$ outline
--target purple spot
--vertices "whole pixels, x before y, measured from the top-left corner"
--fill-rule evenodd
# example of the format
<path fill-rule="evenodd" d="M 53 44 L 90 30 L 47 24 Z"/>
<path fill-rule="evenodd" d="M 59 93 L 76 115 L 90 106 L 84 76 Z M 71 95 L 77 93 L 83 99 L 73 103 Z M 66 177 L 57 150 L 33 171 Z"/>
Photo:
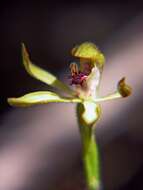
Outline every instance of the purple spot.
<path fill-rule="evenodd" d="M 79 74 L 75 74 L 72 76 L 70 76 L 71 81 L 71 85 L 75 84 L 76 85 L 80 84 L 81 86 L 84 80 L 86 80 L 87 76 L 85 73 L 81 72 L 77 73 Z"/>

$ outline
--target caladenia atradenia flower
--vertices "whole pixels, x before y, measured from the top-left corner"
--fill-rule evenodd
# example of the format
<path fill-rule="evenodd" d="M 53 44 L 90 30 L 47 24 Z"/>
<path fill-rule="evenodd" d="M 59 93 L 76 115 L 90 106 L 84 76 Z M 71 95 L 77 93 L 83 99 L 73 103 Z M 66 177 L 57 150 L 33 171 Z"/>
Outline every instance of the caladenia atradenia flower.
<path fill-rule="evenodd" d="M 27 51 L 24 44 L 22 44 L 22 53 L 23 63 L 26 70 L 31 76 L 51 86 L 60 90 L 60 94 L 48 91 L 43 91 L 33 92 L 17 98 L 8 98 L 8 103 L 13 106 L 29 106 L 37 104 L 46 104 L 50 102 L 58 102 L 77 103 L 77 113 L 83 148 L 83 160 L 87 183 L 88 189 L 93 190 L 98 189 L 100 182 L 100 167 L 99 160 L 98 147 L 94 137 L 94 133 L 95 125 L 101 114 L 101 109 L 99 103 L 103 101 L 115 99 L 129 96 L 131 93 L 131 89 L 125 82 L 125 78 L 123 78 L 119 81 L 117 85 L 117 89 L 112 93 L 106 96 L 99 96 L 99 88 L 103 69 L 105 60 L 104 56 L 96 46 L 96 45 L 90 42 L 86 42 L 73 48 L 71 52 L 74 57 L 79 59 L 79 63 L 70 63 L 69 67 L 71 74 L 69 80 L 70 85 L 68 86 L 60 81 L 55 76 L 48 72 L 33 64 L 30 59 Z M 62 92 L 68 95 L 64 96 L 60 95 Z"/>
<path fill-rule="evenodd" d="M 59 80 L 52 74 L 48 72 L 33 64 L 30 59 L 27 51 L 24 44 L 22 44 L 22 57 L 24 66 L 27 72 L 33 77 L 51 86 L 60 90 L 60 93 L 64 92 L 68 96 L 60 96 L 59 94 L 48 91 L 40 91 L 31 93 L 18 98 L 8 98 L 9 104 L 15 106 L 29 106 L 37 104 L 45 104 L 51 102 L 70 102 L 83 103 L 85 102 L 96 103 L 112 99 L 130 96 L 131 92 L 131 88 L 125 83 L 125 78 L 122 78 L 118 83 L 117 88 L 115 92 L 103 97 L 99 97 L 99 87 L 105 59 L 103 54 L 99 50 L 96 45 L 90 42 L 85 42 L 80 45 L 73 48 L 71 52 L 74 57 L 79 58 L 79 67 L 77 63 L 71 63 L 69 66 L 71 72 L 70 81 L 74 88 L 75 89 L 71 88 Z"/>

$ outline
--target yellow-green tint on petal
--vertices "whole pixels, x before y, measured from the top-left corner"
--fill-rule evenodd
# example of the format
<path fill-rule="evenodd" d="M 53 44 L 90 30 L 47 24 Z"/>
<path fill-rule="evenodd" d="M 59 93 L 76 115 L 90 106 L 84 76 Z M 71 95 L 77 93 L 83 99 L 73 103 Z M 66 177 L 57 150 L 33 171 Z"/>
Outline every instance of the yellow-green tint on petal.
<path fill-rule="evenodd" d="M 91 63 L 97 64 L 95 63 L 99 63 L 100 67 L 102 67 L 104 65 L 105 59 L 104 55 L 103 55 L 94 43 L 90 42 L 85 42 L 80 45 L 75 46 L 72 50 L 71 52 L 74 57 L 89 59 L 93 62 Z"/>
<path fill-rule="evenodd" d="M 118 90 L 122 97 L 126 97 L 130 95 L 131 95 L 132 90 L 130 86 L 125 83 L 125 77 L 121 79 L 118 84 Z"/>
<path fill-rule="evenodd" d="M 118 86 L 116 91 L 111 94 L 110 94 L 106 96 L 93 99 L 90 101 L 99 102 L 105 101 L 112 100 L 120 98 L 129 97 L 127 96 L 131 95 L 132 90 L 130 86 L 125 83 L 125 78 L 123 78 L 118 82 Z"/>
<path fill-rule="evenodd" d="M 90 101 L 94 101 L 95 103 L 100 102 L 111 100 L 118 99 L 118 98 L 122 98 L 121 94 L 117 91 L 112 94 L 106 95 L 108 96 L 96 98 Z"/>
<path fill-rule="evenodd" d="M 77 98 L 71 98 L 61 97 L 57 94 L 52 92 L 46 91 L 40 91 L 36 92 L 33 92 L 25 95 L 21 97 L 15 98 L 8 98 L 8 103 L 13 106 L 18 106 L 22 107 L 35 105 L 38 104 L 45 104 L 51 102 L 81 102 L 81 100 Z"/>
<path fill-rule="evenodd" d="M 29 57 L 29 55 L 24 44 L 22 42 L 22 57 L 24 66 L 27 72 L 33 77 L 51 86 L 66 92 L 70 94 L 74 94 L 72 90 L 66 85 L 59 80 L 52 74 L 47 71 L 44 70 L 37 66 L 32 63 Z"/>

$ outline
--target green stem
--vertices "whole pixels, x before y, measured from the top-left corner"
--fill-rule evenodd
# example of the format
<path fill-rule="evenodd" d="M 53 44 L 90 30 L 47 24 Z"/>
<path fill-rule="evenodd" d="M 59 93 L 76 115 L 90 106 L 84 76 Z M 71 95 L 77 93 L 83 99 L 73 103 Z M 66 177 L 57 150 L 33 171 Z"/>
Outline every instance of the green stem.
<path fill-rule="evenodd" d="M 86 108 L 84 104 L 78 104 L 77 107 L 77 111 L 79 126 L 82 143 L 83 155 L 83 160 L 84 168 L 86 179 L 87 185 L 89 190 L 97 190 L 99 189 L 100 181 L 100 170 L 99 155 L 98 146 L 95 139 L 94 133 L 94 129 L 93 124 L 94 126 L 98 118 L 96 117 L 94 122 L 91 123 L 87 122 L 83 116 L 84 113 Z M 97 112 L 97 116 L 99 117 L 99 108 L 95 103 L 95 116 Z M 86 110 L 87 112 L 89 111 L 87 110 Z M 88 108 L 89 110 L 89 107 Z"/>

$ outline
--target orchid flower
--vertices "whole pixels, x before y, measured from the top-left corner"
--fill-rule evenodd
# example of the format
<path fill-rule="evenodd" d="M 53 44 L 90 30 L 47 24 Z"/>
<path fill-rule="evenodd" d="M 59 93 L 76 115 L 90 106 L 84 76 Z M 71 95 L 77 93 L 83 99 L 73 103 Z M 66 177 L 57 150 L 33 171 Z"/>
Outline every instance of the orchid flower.
<path fill-rule="evenodd" d="M 84 168 L 87 184 L 89 190 L 97 190 L 99 187 L 101 182 L 100 165 L 100 159 L 98 149 L 98 145 L 95 139 L 94 133 L 96 124 L 101 114 L 101 108 L 99 103 L 104 101 L 127 97 L 131 94 L 131 87 L 125 83 L 125 78 L 123 78 L 119 81 L 117 85 L 117 89 L 112 93 L 108 95 L 104 96 L 99 96 L 99 90 L 101 78 L 105 60 L 104 56 L 101 52 L 96 46 L 96 45 L 90 42 L 86 42 L 76 46 L 72 49 L 71 54 L 76 58 L 78 58 L 79 62 L 71 63 L 69 67 L 71 74 L 69 78 L 71 86 L 68 86 L 62 82 L 56 77 L 52 74 L 44 70 L 32 63 L 29 57 L 29 55 L 24 44 L 22 44 L 22 53 L 23 63 L 26 70 L 31 76 L 63 92 L 67 96 L 61 96 L 60 94 L 49 91 L 43 91 L 33 92 L 17 98 L 8 98 L 8 103 L 13 106 L 18 106 L 22 107 L 35 105 L 38 104 L 45 104 L 53 102 L 77 103 L 77 115 L 83 148 L 83 162 Z"/>

